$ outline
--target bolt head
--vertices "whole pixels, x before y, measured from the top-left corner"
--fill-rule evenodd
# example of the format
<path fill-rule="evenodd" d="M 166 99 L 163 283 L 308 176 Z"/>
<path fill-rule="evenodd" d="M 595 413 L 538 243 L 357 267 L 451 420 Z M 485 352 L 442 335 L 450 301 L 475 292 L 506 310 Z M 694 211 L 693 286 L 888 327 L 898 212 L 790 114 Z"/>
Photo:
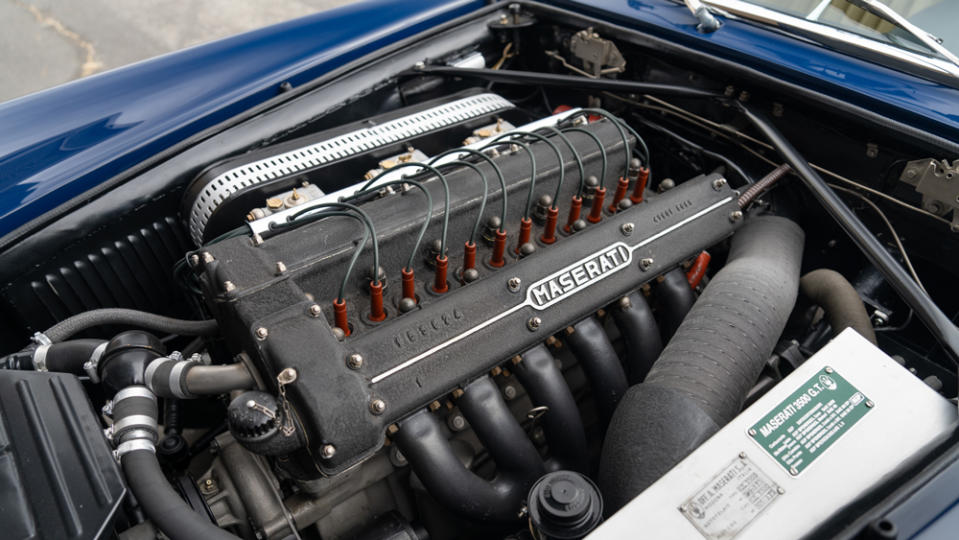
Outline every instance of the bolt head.
<path fill-rule="evenodd" d="M 781 487 L 777 487 L 777 493 L 780 494 L 785 494 L 785 489 Z"/>
<path fill-rule="evenodd" d="M 792 467 L 789 469 L 789 473 L 794 476 L 798 475 L 799 473 L 798 469 L 796 467 Z"/>
<path fill-rule="evenodd" d="M 466 421 L 464 417 L 460 414 L 453 414 L 448 417 L 448 424 L 451 430 L 456 431 L 463 431 L 466 427 Z"/>
<path fill-rule="evenodd" d="M 250 409 L 255 409 L 257 404 L 256 401 L 251 399 L 246 402 L 246 407 Z"/>
<path fill-rule="evenodd" d="M 827 365 L 824 369 L 825 372 L 829 374 L 833 373 L 834 371 L 834 369 L 832 367 L 828 366 Z"/>
<path fill-rule="evenodd" d="M 650 269 L 654 263 L 654 259 L 652 258 L 642 258 L 640 261 L 640 266 L 641 270 L 646 271 Z"/>
<path fill-rule="evenodd" d="M 504 396 L 507 400 L 511 400 L 515 399 L 517 395 L 517 391 L 514 385 L 506 385 L 503 389 Z"/>
<path fill-rule="evenodd" d="M 226 292 L 232 292 L 236 290 L 236 288 L 235 284 L 231 281 L 228 280 L 223 282 L 223 290 Z"/>
<path fill-rule="evenodd" d="M 258 233 L 257 233 L 252 236 L 252 242 L 253 246 L 259 246 L 263 244 L 264 240 L 262 236 Z"/>
<path fill-rule="evenodd" d="M 312 304 L 308 309 L 308 312 L 310 316 L 315 318 L 320 316 L 322 314 L 322 310 L 320 306 L 316 304 Z"/>
<path fill-rule="evenodd" d="M 355 370 L 360 369 L 363 365 L 364 360 L 362 356 L 358 353 L 353 353 L 348 356 L 347 362 L 347 366 L 351 369 Z"/>
<path fill-rule="evenodd" d="M 519 277 L 511 277 L 507 282 L 507 287 L 511 292 L 515 292 L 519 291 L 522 282 Z"/>
<path fill-rule="evenodd" d="M 341 328 L 337 327 L 332 327 L 331 331 L 334 337 L 339 341 L 343 341 L 344 338 L 345 340 L 345 334 Z"/>
<path fill-rule="evenodd" d="M 587 222 L 583 219 L 578 219 L 573 223 L 572 227 L 572 231 L 577 232 L 583 230 L 587 227 Z"/>
<path fill-rule="evenodd" d="M 619 300 L 618 305 L 620 309 L 625 310 L 631 308 L 632 306 L 631 300 L 627 297 L 623 297 Z"/>
<path fill-rule="evenodd" d="M 268 337 L 269 333 L 266 327 L 260 327 L 255 330 L 255 335 L 257 339 L 261 341 L 266 339 Z"/>
<path fill-rule="evenodd" d="M 275 271 L 277 275 L 283 274 L 287 271 L 287 267 L 286 266 L 282 261 L 278 261 L 275 266 Z"/>
<path fill-rule="evenodd" d="M 758 432 L 754 429 L 750 428 L 747 433 L 751 436 L 755 436 L 757 433 Z"/>
<path fill-rule="evenodd" d="M 406 313 L 413 310 L 416 306 L 416 301 L 412 298 L 404 297 L 400 301 L 398 306 L 401 313 Z"/>
<path fill-rule="evenodd" d="M 527 326 L 530 331 L 535 331 L 539 329 L 542 323 L 542 321 L 540 317 L 535 316 L 528 319 Z"/>
<path fill-rule="evenodd" d="M 735 210 L 729 214 L 729 219 L 730 221 L 735 223 L 741 221 L 743 218 L 743 212 L 739 210 Z"/>
<path fill-rule="evenodd" d="M 725 185 L 726 187 L 727 181 L 723 178 L 717 178 L 712 182 L 712 186 L 714 190 L 718 191 L 721 190 Z"/>
<path fill-rule="evenodd" d="M 203 263 L 207 264 L 211 263 L 215 260 L 213 256 L 208 252 L 203 252 L 199 255 Z"/>
<path fill-rule="evenodd" d="M 620 228 L 622 233 L 626 236 L 630 235 L 634 232 L 635 226 L 631 221 L 626 223 L 622 224 Z"/>
<path fill-rule="evenodd" d="M 876 405 L 875 404 L 872 400 L 868 400 L 865 402 L 865 406 L 868 408 L 872 408 Z"/>
<path fill-rule="evenodd" d="M 377 398 L 371 401 L 369 405 L 370 412 L 375 415 L 379 415 L 384 413 L 386 409 L 386 402 L 381 399 Z"/>
<path fill-rule="evenodd" d="M 336 454 L 336 449 L 334 445 L 330 444 L 326 444 L 321 447 L 321 457 L 324 459 L 331 459 Z"/>
<path fill-rule="evenodd" d="M 190 265 L 195 267 L 196 266 L 200 263 L 200 259 L 199 255 L 195 254 L 191 254 L 189 257 L 189 261 Z"/>
<path fill-rule="evenodd" d="M 277 377 L 277 381 L 282 385 L 290 384 L 296 380 L 298 376 L 297 369 L 290 367 L 284 369 L 279 373 Z"/>
<path fill-rule="evenodd" d="M 463 271 L 463 276 L 462 274 L 463 279 L 466 283 L 470 283 L 477 280 L 479 277 L 479 271 L 474 268 L 470 268 Z"/>

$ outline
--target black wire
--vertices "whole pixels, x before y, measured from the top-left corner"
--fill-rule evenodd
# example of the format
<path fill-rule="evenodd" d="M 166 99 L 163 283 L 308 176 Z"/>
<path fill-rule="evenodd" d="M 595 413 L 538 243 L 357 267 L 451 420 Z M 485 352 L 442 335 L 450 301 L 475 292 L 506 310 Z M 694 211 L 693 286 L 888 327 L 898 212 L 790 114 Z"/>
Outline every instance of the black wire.
<path fill-rule="evenodd" d="M 407 179 L 380 183 L 377 187 L 359 191 L 348 197 L 343 198 L 344 202 L 353 201 L 365 195 L 379 190 L 380 188 L 394 185 L 399 186 L 412 185 L 420 190 L 426 196 L 427 208 L 423 224 L 421 227 L 408 259 L 406 270 L 412 270 L 412 265 L 427 230 L 432 217 L 433 204 L 431 195 L 427 189 L 420 182 Z"/>
<path fill-rule="evenodd" d="M 607 172 L 607 157 L 604 146 L 597 136 L 591 132 L 582 128 L 576 127 L 562 129 L 563 132 L 577 132 L 585 134 L 593 139 L 600 151 L 601 155 L 601 162 L 602 166 L 601 170 L 602 186 L 605 187 L 605 179 Z M 579 197 L 582 197 L 584 193 L 585 183 L 581 181 L 579 193 Z"/>
<path fill-rule="evenodd" d="M 536 169 L 536 162 L 534 154 L 528 145 L 520 141 L 511 140 L 505 141 L 500 141 L 511 134 L 507 133 L 497 137 L 480 149 L 483 150 L 493 147 L 514 144 L 524 149 L 530 159 L 531 165 L 531 170 L 530 191 L 528 195 L 525 210 L 523 217 L 528 220 L 531 206 L 531 196 L 532 190 L 535 185 Z M 500 226 L 505 227 L 505 222 Z"/>
<path fill-rule="evenodd" d="M 418 162 L 404 162 L 383 171 L 378 174 L 364 185 L 362 190 L 366 190 L 384 175 L 395 170 L 406 167 L 417 167 L 424 168 L 435 174 L 443 186 L 445 198 L 444 216 L 443 217 L 441 239 L 440 254 L 445 254 L 446 250 L 450 203 L 450 192 L 448 183 L 444 175 L 430 165 Z"/>
<path fill-rule="evenodd" d="M 445 151 L 436 156 L 430 160 L 431 165 L 439 159 L 448 155 L 454 154 L 467 153 L 479 157 L 489 163 L 498 177 L 502 191 L 501 224 L 505 224 L 507 216 L 507 188 L 504 175 L 499 167 L 490 157 L 483 153 L 473 149 L 462 147 L 464 148 L 456 148 Z"/>
<path fill-rule="evenodd" d="M 723 162 L 741 177 L 747 185 L 756 183 L 754 179 L 743 171 L 741 167 L 732 160 L 721 154 L 708 150 L 701 146 L 664 127 L 649 120 L 641 119 L 640 121 L 647 126 L 662 133 L 695 150 L 703 154 Z"/>
<path fill-rule="evenodd" d="M 624 129 L 623 124 L 620 119 L 611 113 L 603 109 L 593 108 L 585 108 L 568 118 L 572 118 L 581 114 L 586 114 L 588 120 L 588 115 L 593 114 L 601 116 L 609 120 L 617 129 L 620 133 L 624 146 L 625 160 L 624 167 L 623 178 L 629 178 L 628 173 L 631 156 L 631 151 L 628 142 L 628 138 Z M 645 150 L 647 158 L 645 161 L 648 167 L 648 149 L 643 141 L 643 146 Z M 634 136 L 637 138 L 637 142 L 641 142 L 641 138 L 633 131 Z M 626 127 L 630 129 L 628 125 Z"/>
<path fill-rule="evenodd" d="M 459 160 L 455 160 L 435 165 L 437 168 L 447 166 L 464 166 L 472 169 L 481 177 L 484 187 L 484 193 L 482 197 L 475 222 L 470 237 L 470 244 L 475 244 L 475 239 L 482 221 L 487 201 L 488 193 L 488 181 L 486 175 L 478 167 L 471 163 Z"/>
<path fill-rule="evenodd" d="M 559 177 L 554 198 L 558 199 L 565 177 L 565 166 L 563 157 L 557 146 L 551 142 L 548 138 L 534 132 L 522 131 L 514 131 L 509 133 L 509 135 L 527 136 L 532 137 L 550 146 L 556 155 L 559 165 Z M 533 183 L 531 182 L 528 194 L 528 200 L 532 198 Z"/>
<path fill-rule="evenodd" d="M 580 183 L 579 191 L 582 193 L 585 183 L 585 175 L 584 166 L 580 154 L 568 138 L 558 129 L 552 126 L 546 126 L 543 128 L 549 130 L 552 132 L 562 140 L 571 151 L 576 162 L 579 171 Z M 557 198 L 559 194 L 559 190 L 557 188 Z M 554 207 L 556 202 L 554 201 Z"/>

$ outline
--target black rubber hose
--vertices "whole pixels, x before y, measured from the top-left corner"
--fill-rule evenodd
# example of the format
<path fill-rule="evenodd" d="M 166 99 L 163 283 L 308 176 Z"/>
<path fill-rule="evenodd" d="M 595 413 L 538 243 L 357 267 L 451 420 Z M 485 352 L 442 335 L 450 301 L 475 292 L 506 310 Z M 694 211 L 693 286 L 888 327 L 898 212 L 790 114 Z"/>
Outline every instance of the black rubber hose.
<path fill-rule="evenodd" d="M 104 308 L 84 312 L 70 317 L 56 324 L 43 333 L 53 342 L 60 342 L 79 332 L 95 327 L 112 325 L 129 326 L 164 333 L 184 335 L 214 335 L 218 329 L 216 320 L 185 320 L 172 318 L 141 311 L 121 308 Z"/>
<path fill-rule="evenodd" d="M 521 361 L 515 364 L 513 370 L 528 393 L 534 407 L 547 407 L 541 421 L 544 433 L 553 459 L 549 460 L 546 465 L 550 471 L 564 469 L 586 473 L 588 466 L 588 455 L 586 437 L 582 419 L 574 397 L 553 356 L 544 345 L 539 345 L 521 355 Z"/>
<path fill-rule="evenodd" d="M 133 450 L 121 456 L 121 464 L 127 483 L 136 499 L 143 508 L 144 512 L 157 527 L 172 540 L 190 540 L 201 538 L 208 540 L 236 540 L 237 537 L 211 523 L 206 517 L 192 510 L 173 489 L 161 470 L 155 454 L 148 450 Z"/>
<path fill-rule="evenodd" d="M 601 458 L 599 479 L 608 510 L 613 513 L 658 479 L 717 430 L 736 416 L 781 335 L 797 297 L 804 234 L 798 225 L 784 218 L 768 216 L 752 219 L 734 236 L 728 262 L 712 279 L 642 384 L 631 387 L 622 400 L 607 431 Z"/>
<path fill-rule="evenodd" d="M 677 267 L 663 274 L 662 280 L 657 283 L 654 289 L 656 304 L 660 322 L 659 326 L 663 343 L 667 343 L 674 334 L 696 301 L 695 293 L 687 280 L 686 275 L 681 267 Z"/>
<path fill-rule="evenodd" d="M 254 380 L 248 368 L 242 363 L 238 362 L 234 364 L 205 366 L 206 365 L 194 365 L 188 369 L 185 376 L 184 383 L 188 392 L 195 395 L 215 395 L 232 391 L 250 389 L 254 387 Z"/>
<path fill-rule="evenodd" d="M 852 328 L 872 343 L 876 344 L 876 335 L 862 300 L 856 290 L 842 274 L 830 269 L 818 269 L 805 274 L 800 281 L 800 292 L 812 302 L 822 308 L 834 334 L 837 335 L 847 328 Z"/>
<path fill-rule="evenodd" d="M 659 328 L 647 300 L 641 292 L 635 292 L 621 300 L 620 304 L 610 309 L 615 323 L 619 330 L 625 345 L 625 363 L 629 385 L 637 384 L 643 381 L 662 351 L 663 345 Z"/>
<path fill-rule="evenodd" d="M 567 335 L 567 341 L 573 353 L 582 366 L 589 381 L 600 418 L 600 425 L 605 428 L 628 386 L 626 376 L 619 359 L 606 333 L 597 319 L 593 317 L 589 317 L 573 326 L 573 332 Z"/>
<path fill-rule="evenodd" d="M 778 129 L 762 114 L 754 111 L 749 107 L 740 105 L 743 114 L 760 130 L 791 166 L 816 199 L 879 270 L 908 306 L 912 309 L 954 362 L 959 363 L 959 329 L 938 307 L 856 215 L 809 165 L 805 158 L 789 143 Z"/>
<path fill-rule="evenodd" d="M 92 339 L 77 339 L 52 344 L 46 351 L 46 367 L 48 371 L 80 374 L 84 374 L 83 364 L 90 359 L 94 351 L 106 342 L 102 340 Z"/>
<path fill-rule="evenodd" d="M 494 383 L 487 378 L 483 378 L 464 389 L 464 393 L 457 404 L 497 464 L 497 477 L 491 482 L 486 481 L 464 467 L 455 453 L 436 416 L 425 409 L 400 422 L 394 440 L 418 477 L 434 499 L 456 513 L 478 521 L 512 522 L 517 520 L 524 500 L 532 483 L 545 472 L 537 451 L 510 412 Z"/>

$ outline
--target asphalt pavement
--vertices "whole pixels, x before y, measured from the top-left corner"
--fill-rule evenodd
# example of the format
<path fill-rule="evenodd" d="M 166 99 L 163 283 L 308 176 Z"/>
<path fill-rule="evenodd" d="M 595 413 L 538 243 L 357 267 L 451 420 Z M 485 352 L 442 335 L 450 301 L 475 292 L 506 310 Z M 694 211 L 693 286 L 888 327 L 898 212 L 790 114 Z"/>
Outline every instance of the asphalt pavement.
<path fill-rule="evenodd" d="M 346 4 L 350 0 L 0 0 L 0 102 L 8 100 L 83 77 L 188 47 Z"/>

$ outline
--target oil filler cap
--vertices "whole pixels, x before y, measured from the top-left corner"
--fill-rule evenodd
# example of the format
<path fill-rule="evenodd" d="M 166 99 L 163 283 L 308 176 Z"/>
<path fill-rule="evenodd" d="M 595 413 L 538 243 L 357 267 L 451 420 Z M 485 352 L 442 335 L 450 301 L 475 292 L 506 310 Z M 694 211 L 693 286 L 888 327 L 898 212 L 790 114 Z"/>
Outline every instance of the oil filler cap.
<path fill-rule="evenodd" d="M 555 539 L 575 539 L 584 537 L 594 529 L 602 520 L 603 502 L 597 486 L 587 477 L 579 473 L 571 471 L 556 471 L 542 476 L 532 487 L 528 495 L 527 504 L 532 525 L 546 538 Z"/>

